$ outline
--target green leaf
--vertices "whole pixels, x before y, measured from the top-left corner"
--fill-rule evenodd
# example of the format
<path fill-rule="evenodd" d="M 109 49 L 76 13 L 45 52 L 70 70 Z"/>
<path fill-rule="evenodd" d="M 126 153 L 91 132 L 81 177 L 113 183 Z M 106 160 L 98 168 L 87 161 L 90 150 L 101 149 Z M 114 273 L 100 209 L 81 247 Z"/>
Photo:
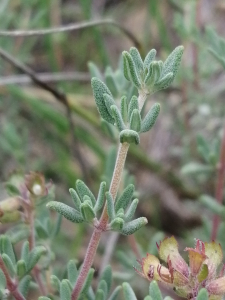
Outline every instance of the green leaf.
<path fill-rule="evenodd" d="M 125 297 L 125 300 L 137 300 L 137 299 L 133 290 L 129 283 L 126 283 L 126 282 L 122 284 L 124 297 Z M 156 300 L 158 299 L 153 299 Z"/>
<path fill-rule="evenodd" d="M 160 111 L 160 105 L 159 103 L 155 103 L 149 111 L 143 120 L 141 124 L 141 132 L 146 132 L 150 130 L 152 128 L 156 121 Z"/>
<path fill-rule="evenodd" d="M 16 267 L 17 273 L 17 275 L 19 279 L 23 277 L 26 273 L 26 264 L 24 260 L 19 260 L 17 263 Z"/>
<path fill-rule="evenodd" d="M 115 97 L 118 97 L 119 93 L 119 91 L 116 80 L 115 80 L 113 72 L 111 68 L 112 67 L 107 67 L 105 73 L 105 81 L 107 86 L 112 93 Z"/>
<path fill-rule="evenodd" d="M 105 294 L 103 290 L 99 289 L 98 289 L 96 293 L 95 300 L 104 300 L 105 298 Z"/>
<path fill-rule="evenodd" d="M 112 269 L 110 265 L 109 265 L 107 266 L 106 266 L 100 278 L 100 280 L 105 280 L 105 281 L 107 285 L 107 288 L 108 294 L 111 288 L 112 282 Z"/>
<path fill-rule="evenodd" d="M 116 213 L 120 208 L 123 208 L 125 210 L 127 207 L 132 198 L 135 188 L 133 184 L 129 184 L 124 190 L 120 197 L 117 200 L 115 205 L 115 209 Z"/>
<path fill-rule="evenodd" d="M 150 296 L 155 300 L 163 300 L 160 290 L 156 281 L 152 281 L 150 284 L 149 291 Z"/>
<path fill-rule="evenodd" d="M 51 283 L 54 288 L 59 292 L 60 292 L 60 281 L 57 276 L 53 275 L 51 275 L 50 279 L 51 277 Z"/>
<path fill-rule="evenodd" d="M 78 272 L 75 261 L 74 260 L 70 260 L 68 263 L 67 268 L 68 278 L 72 286 L 74 286 L 78 276 Z"/>
<path fill-rule="evenodd" d="M 94 211 L 92 207 L 89 202 L 89 201 L 85 200 L 87 201 L 83 201 L 85 202 L 81 204 L 81 212 L 82 216 L 86 222 L 92 223 L 96 216 Z"/>
<path fill-rule="evenodd" d="M 128 106 L 128 119 L 130 120 L 132 113 L 135 109 L 139 109 L 138 100 L 139 99 L 135 96 L 133 96 L 130 101 L 129 105 Z"/>
<path fill-rule="evenodd" d="M 16 270 L 12 261 L 9 256 L 5 253 L 2 254 L 2 258 L 4 262 L 4 263 L 8 270 L 12 278 L 13 277 L 14 277 L 16 273 Z"/>
<path fill-rule="evenodd" d="M 133 47 L 131 47 L 129 51 L 130 54 L 132 58 L 135 65 L 136 70 L 139 76 L 141 77 L 143 70 L 143 62 L 139 52 L 137 48 Z"/>
<path fill-rule="evenodd" d="M 28 265 L 29 253 L 29 242 L 27 241 L 26 240 L 23 244 L 21 252 L 21 260 L 25 261 L 26 266 Z"/>
<path fill-rule="evenodd" d="M 130 122 L 130 129 L 135 131 L 138 132 L 140 131 L 141 127 L 141 116 L 139 110 L 140 109 L 134 109 L 131 115 Z"/>
<path fill-rule="evenodd" d="M 207 300 L 208 298 L 208 293 L 206 289 L 204 288 L 202 288 L 199 292 L 197 297 L 196 300 Z"/>
<path fill-rule="evenodd" d="M 167 74 L 164 77 L 157 81 L 154 85 L 153 90 L 152 92 L 155 93 L 155 92 L 160 90 L 165 89 L 171 84 L 174 78 L 173 73 L 171 72 Z"/>
<path fill-rule="evenodd" d="M 148 223 L 147 219 L 145 217 L 141 217 L 139 218 L 129 222 L 124 225 L 122 230 L 121 231 L 122 234 L 126 235 L 130 235 L 132 234 Z"/>
<path fill-rule="evenodd" d="M 100 280 L 97 290 L 102 290 L 105 297 L 107 296 L 109 292 L 107 284 L 105 280 L 103 279 L 101 280 Z"/>
<path fill-rule="evenodd" d="M 14 266 L 16 264 L 16 260 L 14 250 L 11 242 L 8 236 L 4 235 L 3 234 L 0 238 L 0 245 L 1 253 L 6 253 L 12 262 Z"/>
<path fill-rule="evenodd" d="M 19 283 L 18 289 L 25 298 L 28 292 L 31 279 L 31 276 L 30 275 L 26 275 Z"/>
<path fill-rule="evenodd" d="M 47 252 L 46 248 L 43 246 L 37 246 L 30 252 L 29 256 L 27 268 L 27 272 L 30 272 L 34 267 L 37 263 L 41 257 L 41 256 Z"/>
<path fill-rule="evenodd" d="M 131 55 L 127 51 L 123 51 L 122 56 L 123 54 L 124 62 L 125 62 L 124 64 L 126 67 L 125 73 L 124 74 L 127 79 L 129 78 L 135 86 L 139 89 L 141 88 L 141 80 L 137 72 L 135 64 Z"/>
<path fill-rule="evenodd" d="M 101 182 L 98 195 L 96 203 L 94 209 L 95 213 L 99 211 L 103 207 L 105 198 L 106 182 Z"/>
<path fill-rule="evenodd" d="M 114 201 L 114 200 L 110 192 L 106 192 L 107 207 L 107 211 L 110 223 L 115 217 Z"/>
<path fill-rule="evenodd" d="M 81 201 L 76 191 L 72 188 L 71 189 L 70 187 L 69 192 L 72 198 L 74 205 L 75 209 L 80 212 L 80 209 Z"/>
<path fill-rule="evenodd" d="M 163 64 L 162 61 L 153 61 L 150 66 L 149 70 L 144 80 L 145 85 L 147 86 L 149 91 L 147 92 L 150 92 L 150 90 L 159 79 L 161 74 L 162 64 Z"/>
<path fill-rule="evenodd" d="M 65 280 L 64 278 L 60 284 L 60 299 L 65 300 L 71 300 L 71 290 L 69 285 L 66 279 Z"/>
<path fill-rule="evenodd" d="M 0 268 L 0 290 L 5 289 L 6 285 L 6 279 L 2 270 Z"/>
<path fill-rule="evenodd" d="M 136 144 L 136 145 L 140 143 L 140 141 L 139 134 L 135 131 L 128 129 L 126 129 L 120 132 L 120 143 L 125 143 L 125 142 L 130 144 L 132 143 Z"/>
<path fill-rule="evenodd" d="M 138 199 L 134 199 L 131 204 L 126 213 L 124 218 L 126 222 L 127 222 L 131 221 L 135 213 L 137 206 L 139 202 L 139 200 Z"/>
<path fill-rule="evenodd" d="M 144 300 L 153 300 L 152 297 L 148 295 L 148 296 L 145 297 Z M 164 300 L 165 300 L 165 299 L 164 298 Z"/>
<path fill-rule="evenodd" d="M 127 97 L 125 96 L 124 95 L 121 99 L 120 110 L 122 118 L 125 124 L 128 120 L 128 108 Z"/>
<path fill-rule="evenodd" d="M 118 231 L 120 232 L 124 227 L 124 220 L 122 218 L 116 217 L 116 218 L 112 220 L 112 221 L 109 225 L 110 229 L 114 231 Z"/>
<path fill-rule="evenodd" d="M 172 80 L 174 79 L 176 75 L 181 62 L 181 59 L 184 51 L 184 47 L 182 46 L 177 46 L 173 51 L 168 57 L 164 63 L 163 66 L 161 78 L 162 76 L 162 78 L 169 73 L 173 72 L 173 76 Z"/>
<path fill-rule="evenodd" d="M 111 98 L 111 96 L 107 94 L 103 94 L 103 96 L 106 108 L 107 108 L 108 112 L 111 116 L 112 117 L 113 117 L 112 110 L 111 112 L 111 107 L 112 105 L 116 105 L 115 101 L 114 100 L 112 96 Z"/>
<path fill-rule="evenodd" d="M 8 182 L 6 183 L 5 184 L 5 188 L 7 192 L 8 195 L 12 197 L 15 196 L 20 196 L 21 193 L 20 192 L 18 188 L 14 185 L 9 182 Z"/>
<path fill-rule="evenodd" d="M 144 63 L 143 65 L 145 70 L 149 70 L 150 66 L 150 65 L 155 58 L 156 54 L 156 50 L 155 49 L 151 49 L 153 50 L 150 50 L 148 54 L 147 54 L 145 58 Z"/>
<path fill-rule="evenodd" d="M 123 121 L 123 119 L 119 110 L 117 106 L 116 105 L 112 105 L 111 108 L 112 114 L 116 124 L 120 132 L 121 131 L 125 129 L 125 125 Z"/>
<path fill-rule="evenodd" d="M 91 200 L 93 206 L 93 208 L 96 202 L 95 196 L 93 194 L 86 184 L 82 181 L 81 180 L 77 180 L 76 183 L 76 187 L 78 194 L 81 200 L 82 199 L 83 199 L 85 195 L 89 196 Z"/>
<path fill-rule="evenodd" d="M 82 216 L 78 211 L 67 205 L 63 203 L 55 201 L 51 201 L 45 206 L 48 208 L 56 211 L 70 221 L 76 223 L 80 223 L 84 222 L 84 220 Z"/>
<path fill-rule="evenodd" d="M 106 107 L 103 95 L 106 94 L 107 94 L 112 97 L 112 95 L 110 91 L 106 85 L 100 80 L 98 78 L 94 77 L 93 79 L 92 77 L 91 83 L 93 91 L 93 93 L 97 107 L 98 110 L 102 118 L 108 122 L 112 124 L 114 124 L 114 120 L 108 111 L 107 107 Z"/>
<path fill-rule="evenodd" d="M 225 207 L 222 205 L 218 203 L 216 199 L 208 195 L 201 195 L 199 199 L 200 203 L 204 205 L 206 207 L 212 212 L 215 214 L 217 214 L 223 218 L 224 220 L 225 218 Z"/>
<path fill-rule="evenodd" d="M 120 292 L 122 287 L 121 286 L 117 286 L 112 293 L 108 300 L 116 300 Z"/>

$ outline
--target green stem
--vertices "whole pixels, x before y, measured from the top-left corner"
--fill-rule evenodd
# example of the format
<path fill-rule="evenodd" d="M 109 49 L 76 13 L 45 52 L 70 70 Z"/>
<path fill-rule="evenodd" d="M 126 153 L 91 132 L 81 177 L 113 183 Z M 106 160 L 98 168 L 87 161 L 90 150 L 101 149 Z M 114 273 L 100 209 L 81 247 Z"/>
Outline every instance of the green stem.
<path fill-rule="evenodd" d="M 102 232 L 106 230 L 108 219 L 107 210 L 105 205 L 99 224 L 97 228 L 95 228 L 88 246 L 87 250 L 81 270 L 72 293 L 71 300 L 77 300 L 87 276 L 90 269 L 93 263 L 97 249 L 101 236 Z M 116 163 L 114 169 L 113 176 L 111 182 L 109 190 L 115 200 L 117 194 L 122 175 L 127 154 L 129 147 L 129 143 L 120 144 L 118 151 Z"/>

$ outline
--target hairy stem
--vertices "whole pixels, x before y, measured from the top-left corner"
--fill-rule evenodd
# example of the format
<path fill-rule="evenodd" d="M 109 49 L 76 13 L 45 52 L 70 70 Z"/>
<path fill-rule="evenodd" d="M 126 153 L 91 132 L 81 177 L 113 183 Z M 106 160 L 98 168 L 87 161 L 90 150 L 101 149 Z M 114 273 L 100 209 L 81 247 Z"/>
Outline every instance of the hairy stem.
<path fill-rule="evenodd" d="M 223 135 L 222 142 L 220 152 L 220 159 L 218 169 L 217 180 L 216 184 L 215 197 L 218 203 L 222 204 L 223 200 L 223 191 L 225 175 L 225 125 L 223 131 Z M 217 234 L 220 221 L 220 217 L 217 215 L 215 215 L 213 219 L 213 223 L 212 230 L 211 239 L 214 240 L 216 239 Z"/>
<path fill-rule="evenodd" d="M 7 288 L 16 300 L 25 300 L 25 299 L 21 293 L 19 292 L 18 288 L 18 284 L 15 282 L 13 280 L 10 276 L 8 271 L 0 254 L 0 268 L 3 272 L 6 279 Z"/>
<path fill-rule="evenodd" d="M 98 228 L 95 228 L 90 241 L 88 247 L 84 260 L 81 271 L 79 275 L 72 293 L 71 300 L 77 300 L 80 293 L 89 271 L 93 263 L 97 249 L 101 236 L 102 232 L 105 231 L 108 219 L 107 210 L 105 205 L 100 221 Z M 122 143 L 119 147 L 115 166 L 111 182 L 109 191 L 110 191 L 115 200 L 117 194 L 122 175 L 127 154 L 129 147 L 129 143 Z"/>
<path fill-rule="evenodd" d="M 147 96 L 145 92 L 143 91 L 139 91 L 138 103 L 139 107 L 139 108 L 140 113 L 143 107 Z"/>

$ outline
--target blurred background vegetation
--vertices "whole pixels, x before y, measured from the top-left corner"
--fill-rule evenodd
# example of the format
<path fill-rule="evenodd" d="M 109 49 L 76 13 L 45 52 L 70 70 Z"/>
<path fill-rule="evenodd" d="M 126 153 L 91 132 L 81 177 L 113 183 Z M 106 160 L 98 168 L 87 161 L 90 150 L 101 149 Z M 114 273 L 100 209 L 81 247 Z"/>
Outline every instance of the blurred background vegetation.
<path fill-rule="evenodd" d="M 55 186 L 55 200 L 69 203 L 70 199 L 68 189 L 74 186 L 75 180 L 79 178 L 89 183 L 95 193 L 103 176 L 110 176 L 113 167 L 106 158 L 114 154 L 111 146 L 114 142 L 99 119 L 90 85 L 90 76 L 87 63 L 93 61 L 104 74 L 107 65 L 117 68 L 121 52 L 136 44 L 143 55 L 153 48 L 157 50 L 157 57 L 163 60 L 177 45 L 184 44 L 185 50 L 179 73 L 173 86 L 152 96 L 146 105 L 151 106 L 154 101 L 160 102 L 162 107 L 161 113 L 153 130 L 142 138 L 140 147 L 133 146 L 128 156 L 127 171 L 134 176 L 140 200 L 139 214 L 148 217 L 149 225 L 135 234 L 138 244 L 131 238 L 121 237 L 112 258 L 115 277 L 126 280 L 133 279 L 133 284 L 140 293 L 146 283 L 138 280 L 132 269 L 137 253 L 156 252 L 155 241 L 162 239 L 164 235 L 174 234 L 179 236 L 183 244 L 192 246 L 195 237 L 205 240 L 210 240 L 213 214 L 204 208 L 198 198 L 203 194 L 215 195 L 216 178 L 225 113 L 224 99 L 225 93 L 225 75 L 222 67 L 211 55 L 207 48 L 213 47 L 207 28 L 212 26 L 221 37 L 225 36 L 225 4 L 223 0 L 160 0 L 122 0 L 50 0 L 46 1 L 40 0 L 0 0 L 0 30 L 35 29 L 58 27 L 72 23 L 79 23 L 90 20 L 111 19 L 130 32 L 135 38 L 135 42 L 124 31 L 110 23 L 66 32 L 44 35 L 10 37 L 0 36 L 0 47 L 19 61 L 27 65 L 54 88 L 65 93 L 68 99 L 69 113 L 67 108 L 47 91 L 32 83 L 29 76 L 4 59 L 2 54 L 0 60 L 0 178 L 2 187 L 0 191 L 0 199 L 6 198 L 5 184 L 12 173 L 18 171 L 25 173 L 32 171 L 41 171 L 45 176 L 47 181 L 52 180 Z M 64 219 L 61 231 L 54 245 L 56 253 L 55 266 L 58 270 L 65 265 L 69 258 L 76 258 L 81 264 L 91 232 L 86 225 L 73 226 Z M 103 238 L 95 265 L 96 271 L 100 270 L 106 242 L 109 238 L 106 234 Z M 218 237 L 225 251 L 225 242 L 222 238 L 225 229 L 223 225 Z M 0 233 L 5 232 L 10 226 L 0 225 Z M 72 117 L 73 127 L 69 122 Z M 120 250 L 125 250 L 126 257 Z"/>

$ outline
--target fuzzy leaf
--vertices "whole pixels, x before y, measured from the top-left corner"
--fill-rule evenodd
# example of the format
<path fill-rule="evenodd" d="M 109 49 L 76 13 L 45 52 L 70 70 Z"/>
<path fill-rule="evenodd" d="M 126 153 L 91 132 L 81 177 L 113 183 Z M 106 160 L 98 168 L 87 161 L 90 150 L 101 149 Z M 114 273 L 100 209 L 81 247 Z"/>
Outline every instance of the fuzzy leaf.
<path fill-rule="evenodd" d="M 148 295 L 148 296 L 145 297 L 144 300 L 153 300 L 152 297 Z M 164 298 L 164 300 L 165 300 L 165 299 Z"/>
<path fill-rule="evenodd" d="M 124 220 L 122 218 L 116 217 L 110 224 L 110 229 L 114 231 L 121 231 L 123 229 L 124 225 Z"/>
<path fill-rule="evenodd" d="M 123 53 L 122 54 L 125 62 L 124 66 L 125 65 L 128 70 L 126 75 L 125 76 L 126 78 L 130 78 L 130 79 L 135 86 L 139 89 L 141 88 L 141 82 L 140 78 L 137 73 L 136 67 L 132 57 L 127 51 L 123 51 Z"/>
<path fill-rule="evenodd" d="M 126 282 L 122 284 L 123 288 L 123 292 L 125 299 L 126 300 L 137 300 L 137 299 L 134 292 L 132 288 L 129 284 L 130 283 L 126 283 Z M 158 299 L 153 299 L 156 300 Z"/>
<path fill-rule="evenodd" d="M 70 187 L 69 192 L 72 198 L 74 205 L 75 209 L 80 212 L 80 209 L 81 201 L 76 191 L 72 188 L 71 189 Z"/>
<path fill-rule="evenodd" d="M 78 272 L 75 261 L 74 260 L 70 260 L 67 265 L 67 268 L 68 278 L 72 286 L 74 286 L 78 276 Z"/>
<path fill-rule="evenodd" d="M 161 78 L 162 76 L 162 78 L 169 73 L 173 72 L 173 76 L 172 80 L 174 79 L 176 75 L 181 62 L 181 59 L 184 51 L 184 47 L 182 46 L 177 46 L 173 51 L 168 57 L 164 63 L 163 66 Z"/>
<path fill-rule="evenodd" d="M 135 65 L 136 71 L 137 71 L 139 76 L 141 77 L 143 70 L 143 62 L 139 52 L 135 47 L 131 47 L 129 51 L 130 55 L 131 55 Z"/>
<path fill-rule="evenodd" d="M 90 204 L 89 201 L 85 200 L 84 203 L 81 204 L 81 210 L 82 216 L 87 222 L 92 223 L 94 219 L 96 216 L 94 210 Z"/>
<path fill-rule="evenodd" d="M 141 132 L 146 132 L 150 130 L 153 126 L 155 123 L 160 111 L 160 105 L 159 103 L 155 103 L 149 111 L 143 120 L 141 126 Z"/>
<path fill-rule="evenodd" d="M 50 279 L 51 277 L 51 283 L 54 288 L 59 292 L 60 292 L 60 280 L 55 275 L 51 275 Z"/>
<path fill-rule="evenodd" d="M 138 109 L 139 109 L 138 100 L 139 99 L 135 96 L 133 96 L 130 101 L 128 108 L 128 119 L 130 120 L 133 110 Z"/>
<path fill-rule="evenodd" d="M 136 145 L 140 143 L 140 141 L 139 134 L 135 131 L 128 129 L 126 129 L 120 132 L 120 143 L 126 143 L 124 142 L 131 144 L 131 143 L 135 143 Z"/>
<path fill-rule="evenodd" d="M 93 93 L 97 107 L 98 110 L 102 118 L 108 122 L 112 124 L 114 124 L 114 120 L 108 111 L 106 106 L 105 103 L 103 95 L 106 94 L 107 94 L 112 97 L 112 95 L 110 91 L 106 85 L 100 80 L 98 78 L 94 77 L 93 79 L 92 77 L 91 83 L 93 91 Z"/>
<path fill-rule="evenodd" d="M 129 203 L 130 202 L 134 192 L 135 188 L 133 184 L 129 184 L 124 190 L 122 194 L 117 200 L 115 206 L 116 213 L 119 209 L 123 208 L 125 210 L 127 207 Z"/>
<path fill-rule="evenodd" d="M 135 213 L 137 206 L 139 202 L 139 200 L 138 199 L 134 199 L 131 204 L 126 213 L 124 218 L 126 222 L 127 222 L 131 221 Z"/>
<path fill-rule="evenodd" d="M 93 207 L 94 206 L 96 202 L 95 196 L 93 194 L 86 184 L 82 181 L 81 180 L 77 180 L 76 183 L 76 187 L 78 194 L 81 200 L 82 199 L 83 199 L 85 195 L 89 196 L 91 199 Z"/>
<path fill-rule="evenodd" d="M 173 73 L 171 72 L 167 74 L 157 82 L 155 84 L 153 89 L 153 93 L 160 90 L 165 89 L 171 84 L 174 78 Z"/>
<path fill-rule="evenodd" d="M 148 70 L 152 61 L 155 59 L 156 54 L 156 50 L 154 49 L 152 49 L 146 56 L 144 62 L 144 64 L 143 65 L 145 70 Z"/>
<path fill-rule="evenodd" d="M 150 284 L 149 289 L 149 293 L 151 297 L 155 300 L 163 300 L 160 290 L 156 281 L 152 281 Z"/>
<path fill-rule="evenodd" d="M 34 267 L 37 263 L 41 257 L 41 256 L 47 252 L 46 248 L 43 246 L 37 246 L 30 252 L 29 256 L 27 268 L 27 272 L 30 272 Z"/>
<path fill-rule="evenodd" d="M 139 110 L 140 109 L 136 109 L 134 110 L 133 110 L 130 120 L 130 129 L 135 131 L 138 132 L 140 131 L 141 127 L 141 116 Z"/>
<path fill-rule="evenodd" d="M 96 203 L 94 209 L 95 213 L 99 211 L 103 206 L 104 204 L 105 196 L 106 182 L 101 182 L 98 195 Z"/>
<path fill-rule="evenodd" d="M 126 235 L 130 235 L 132 234 L 148 223 L 147 219 L 145 217 L 141 217 L 139 218 L 129 222 L 124 225 L 122 230 L 121 231 L 122 234 Z"/>
<path fill-rule="evenodd" d="M 84 220 L 82 216 L 78 211 L 67 205 L 63 203 L 55 201 L 51 201 L 45 206 L 47 207 L 58 212 L 58 213 L 62 215 L 67 219 L 72 222 L 76 223 L 80 223 L 84 222 Z"/>
<path fill-rule="evenodd" d="M 18 289 L 25 298 L 28 292 L 31 279 L 31 276 L 30 275 L 26 275 L 20 282 L 18 288 Z"/>
<path fill-rule="evenodd" d="M 26 264 L 24 260 L 19 260 L 17 263 L 16 267 L 17 273 L 17 275 L 19 279 L 23 277 L 26 273 Z"/>
<path fill-rule="evenodd" d="M 113 98 L 111 98 L 113 97 L 107 94 L 103 94 L 103 98 L 104 98 L 105 105 L 108 111 L 112 118 L 113 117 L 112 110 L 111 112 L 111 107 L 112 105 L 116 105 L 116 104 Z"/>
<path fill-rule="evenodd" d="M 105 294 L 103 290 L 102 289 L 98 289 L 96 293 L 95 300 L 104 300 L 105 298 Z"/>
<path fill-rule="evenodd" d="M 106 282 L 103 278 L 102 280 L 100 280 L 97 290 L 102 290 L 105 297 L 108 295 L 109 291 L 108 292 L 108 287 Z"/>
<path fill-rule="evenodd" d="M 14 277 L 16 273 L 16 270 L 12 261 L 9 256 L 5 253 L 2 254 L 2 258 L 4 262 L 4 263 L 8 270 L 12 278 L 13 277 Z"/>
<path fill-rule="evenodd" d="M 160 77 L 161 73 L 162 62 L 160 61 L 153 61 L 150 66 L 149 70 L 144 80 L 145 85 L 148 87 L 150 93 L 150 88 L 157 82 Z"/>
<path fill-rule="evenodd" d="M 63 279 L 61 283 L 60 284 L 60 298 L 64 300 L 71 300 L 71 290 L 69 285 L 66 279 Z"/>
<path fill-rule="evenodd" d="M 110 192 L 106 192 L 107 207 L 107 211 L 110 223 L 115 217 L 114 201 L 114 200 Z"/>
<path fill-rule="evenodd" d="M 107 266 L 106 266 L 102 274 L 100 279 L 102 280 L 106 280 L 105 281 L 107 285 L 107 288 L 108 294 L 111 288 L 112 282 L 112 269 L 110 265 L 109 265 Z"/>
<path fill-rule="evenodd" d="M 130 73 L 129 68 L 128 62 L 125 56 L 123 55 L 122 54 L 123 64 L 123 69 L 124 77 L 129 81 L 131 81 Z"/>
<path fill-rule="evenodd" d="M 28 264 L 29 252 L 29 242 L 27 241 L 26 240 L 23 244 L 21 252 L 21 260 L 25 261 L 27 267 Z"/>
<path fill-rule="evenodd" d="M 117 106 L 116 105 L 112 105 L 111 108 L 112 114 L 114 118 L 116 124 L 120 132 L 121 131 L 125 129 L 125 125 L 122 118 L 121 114 Z"/>
<path fill-rule="evenodd" d="M 122 118 L 125 123 L 128 121 L 128 108 L 127 97 L 125 96 L 124 95 L 121 99 L 120 110 Z"/>
<path fill-rule="evenodd" d="M 116 300 L 120 292 L 122 287 L 121 286 L 117 286 L 112 293 L 108 300 Z"/>
<path fill-rule="evenodd" d="M 208 298 L 208 293 L 206 289 L 204 288 L 202 288 L 199 292 L 197 297 L 196 300 L 207 300 Z"/>
<path fill-rule="evenodd" d="M 16 260 L 14 250 L 11 242 L 8 236 L 4 235 L 3 234 L 0 238 L 0 245 L 1 253 L 6 253 L 12 262 L 14 266 L 16 264 Z"/>

